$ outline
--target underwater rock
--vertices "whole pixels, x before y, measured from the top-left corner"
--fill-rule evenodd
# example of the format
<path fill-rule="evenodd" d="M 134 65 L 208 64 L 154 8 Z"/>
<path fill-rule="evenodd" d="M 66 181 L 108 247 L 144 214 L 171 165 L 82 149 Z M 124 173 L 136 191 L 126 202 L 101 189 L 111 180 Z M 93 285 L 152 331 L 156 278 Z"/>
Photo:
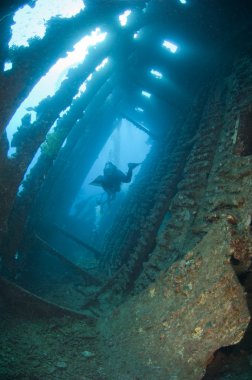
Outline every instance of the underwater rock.
<path fill-rule="evenodd" d="M 63 360 L 59 360 L 55 365 L 56 367 L 62 369 L 66 369 L 67 367 L 66 361 L 65 363 Z"/>
<path fill-rule="evenodd" d="M 227 216 L 227 220 L 230 224 L 235 225 L 238 223 L 237 219 L 234 215 L 230 214 L 228 215 Z"/>
<path fill-rule="evenodd" d="M 92 352 L 88 351 L 84 351 L 80 354 L 83 354 L 81 355 L 88 359 L 89 358 L 91 358 L 95 356 L 96 355 Z"/>
<path fill-rule="evenodd" d="M 230 263 L 230 248 L 232 244 L 232 234 L 227 221 L 214 224 L 206 236 L 180 261 L 173 264 L 169 270 L 159 276 L 155 283 L 138 295 L 123 304 L 119 309 L 119 313 L 113 313 L 105 319 L 101 321 L 99 326 L 104 341 L 101 350 L 107 363 L 108 375 L 111 380 L 117 380 L 124 377 L 126 372 L 130 378 L 139 378 L 149 380 L 185 379 L 190 380 L 197 380 L 201 379 L 214 353 L 218 348 L 235 344 L 241 340 L 247 327 L 250 318 L 243 289 L 239 283 Z M 109 344 L 112 340 L 114 345 Z"/>

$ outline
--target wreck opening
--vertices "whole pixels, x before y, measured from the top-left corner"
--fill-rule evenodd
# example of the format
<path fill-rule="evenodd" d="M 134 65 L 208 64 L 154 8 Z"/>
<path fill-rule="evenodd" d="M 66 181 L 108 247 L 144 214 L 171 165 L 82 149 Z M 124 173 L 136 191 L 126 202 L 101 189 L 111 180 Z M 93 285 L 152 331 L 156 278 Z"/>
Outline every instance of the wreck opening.
<path fill-rule="evenodd" d="M 6 332 L 6 339 L 0 334 L 5 365 L 0 370 L 0 378 L 72 379 L 81 378 L 112 380 L 137 378 L 151 380 L 173 378 L 193 380 L 202 378 L 213 357 L 221 362 L 224 354 L 234 355 L 241 364 L 239 349 L 245 351 L 244 374 L 250 376 L 251 335 L 249 322 L 251 313 L 251 220 L 247 218 L 252 208 L 251 190 L 251 84 L 252 76 L 251 53 L 251 4 L 246 0 L 242 3 L 214 0 L 207 4 L 184 1 L 90 0 L 70 2 L 77 7 L 64 6 L 65 16 L 58 17 L 58 10 L 48 22 L 41 21 L 41 34 L 39 38 L 26 37 L 26 46 L 14 46 L 11 37 L 16 11 L 22 6 L 28 7 L 33 23 L 35 8 L 42 3 L 16 0 L 0 10 L 0 63 L 1 67 L 0 108 L 0 308 L 4 318 L 0 323 L 0 328 Z M 103 167 L 109 160 L 121 170 L 120 179 L 112 189 L 104 182 Z M 230 377 L 236 380 L 236 374 L 231 362 L 227 361 Z M 26 353 L 34 352 L 34 362 L 24 360 Z M 42 345 L 32 345 L 35 340 L 45 337 Z M 15 347 L 13 342 L 25 342 L 24 348 Z M 12 357 L 18 357 L 19 363 L 11 367 Z M 23 331 L 31 331 L 31 343 Z M 221 365 L 213 376 L 221 376 Z M 206 376 L 212 376 L 209 367 Z M 50 5 L 63 5 L 56 1 Z"/>
<path fill-rule="evenodd" d="M 37 38 L 42 39 L 45 35 L 48 21 L 56 17 L 67 18 L 73 17 L 86 7 L 82 0 L 61 1 L 60 3 L 56 1 L 47 1 L 35 0 L 37 1 L 32 1 L 17 10 L 13 17 L 14 24 L 11 26 L 12 34 L 9 44 L 10 49 L 11 48 L 23 46 L 28 48 L 32 39 Z"/>
<path fill-rule="evenodd" d="M 124 118 L 118 118 L 115 123 L 115 127 L 83 181 L 79 190 L 72 204 L 65 221 L 61 219 L 61 225 L 67 224 L 67 230 L 97 248 L 102 249 L 104 236 L 113 224 L 119 210 L 125 200 L 130 187 L 137 178 L 138 173 L 151 148 L 151 141 L 149 136 L 145 132 L 138 128 L 131 122 Z M 139 166 L 133 171 L 130 183 L 122 183 L 121 190 L 116 196 L 113 202 L 108 203 L 108 196 L 99 184 L 92 185 L 94 180 L 103 174 L 104 167 L 107 162 L 111 162 L 120 170 L 126 173 L 130 162 L 139 163 Z M 69 215 L 71 217 L 70 222 L 66 223 Z"/>
<path fill-rule="evenodd" d="M 22 128 L 37 128 L 33 124 L 37 119 L 37 113 L 38 115 L 38 120 L 40 116 L 40 108 L 43 107 L 43 100 L 52 98 L 60 89 L 63 82 L 69 80 L 69 71 L 74 68 L 82 64 L 89 53 L 89 48 L 102 42 L 106 39 L 107 33 L 100 30 L 100 28 L 97 28 L 88 35 L 86 35 L 82 38 L 73 47 L 73 51 L 67 52 L 65 58 L 60 58 L 50 69 L 37 83 L 33 88 L 26 99 L 22 103 L 9 122 L 6 129 L 10 148 L 8 152 L 9 157 L 16 155 L 16 149 L 13 147 L 12 140 L 14 134 L 23 133 Z M 80 95 L 86 88 L 87 84 L 92 78 L 92 71 L 79 88 L 77 93 L 73 98 L 73 100 L 80 96 Z M 98 71 L 106 65 L 107 61 L 106 57 L 102 62 L 94 68 L 94 72 Z M 31 116 L 29 123 L 22 126 L 22 122 L 27 120 Z M 61 118 L 64 107 L 59 116 Z M 68 109 L 69 105 L 65 108 Z"/>

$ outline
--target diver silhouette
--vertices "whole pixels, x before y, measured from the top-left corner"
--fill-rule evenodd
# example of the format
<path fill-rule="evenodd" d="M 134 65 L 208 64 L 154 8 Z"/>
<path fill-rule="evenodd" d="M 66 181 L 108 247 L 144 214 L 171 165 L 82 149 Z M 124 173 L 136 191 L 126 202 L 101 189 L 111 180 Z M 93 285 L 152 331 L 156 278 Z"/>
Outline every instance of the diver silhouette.
<path fill-rule="evenodd" d="M 116 193 L 121 191 L 121 183 L 130 183 L 132 178 L 133 169 L 137 167 L 141 163 L 128 163 L 128 170 L 126 174 L 125 174 L 120 170 L 111 162 L 107 162 L 103 170 L 103 175 L 100 175 L 93 181 L 90 184 L 97 186 L 101 186 L 108 196 L 107 201 L 109 203 L 116 198 Z"/>

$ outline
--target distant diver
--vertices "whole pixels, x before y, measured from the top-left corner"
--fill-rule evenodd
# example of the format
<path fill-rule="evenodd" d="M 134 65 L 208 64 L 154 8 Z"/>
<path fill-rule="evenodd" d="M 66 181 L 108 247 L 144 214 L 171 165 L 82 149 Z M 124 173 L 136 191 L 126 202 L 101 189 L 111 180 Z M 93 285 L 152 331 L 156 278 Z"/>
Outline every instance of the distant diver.
<path fill-rule="evenodd" d="M 103 172 L 103 175 L 99 175 L 95 180 L 90 183 L 92 185 L 101 186 L 108 196 L 106 201 L 109 205 L 110 202 L 116 198 L 116 193 L 120 192 L 122 183 L 130 183 L 132 178 L 133 169 L 140 165 L 140 163 L 128 163 L 128 170 L 126 174 L 121 171 L 111 162 L 106 162 Z"/>

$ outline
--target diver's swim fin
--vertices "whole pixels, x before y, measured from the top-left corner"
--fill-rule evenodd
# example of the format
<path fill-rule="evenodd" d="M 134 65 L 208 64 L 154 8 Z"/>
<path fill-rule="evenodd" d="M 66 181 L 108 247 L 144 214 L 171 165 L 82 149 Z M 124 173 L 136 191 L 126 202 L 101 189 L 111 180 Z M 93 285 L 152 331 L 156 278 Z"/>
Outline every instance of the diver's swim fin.
<path fill-rule="evenodd" d="M 92 182 L 88 183 L 91 185 L 98 186 L 102 186 L 103 184 L 103 177 L 104 176 L 100 175 L 99 176 L 95 178 Z"/>
<path fill-rule="evenodd" d="M 133 169 L 140 165 L 142 163 L 128 163 L 128 167 L 129 169 Z"/>

